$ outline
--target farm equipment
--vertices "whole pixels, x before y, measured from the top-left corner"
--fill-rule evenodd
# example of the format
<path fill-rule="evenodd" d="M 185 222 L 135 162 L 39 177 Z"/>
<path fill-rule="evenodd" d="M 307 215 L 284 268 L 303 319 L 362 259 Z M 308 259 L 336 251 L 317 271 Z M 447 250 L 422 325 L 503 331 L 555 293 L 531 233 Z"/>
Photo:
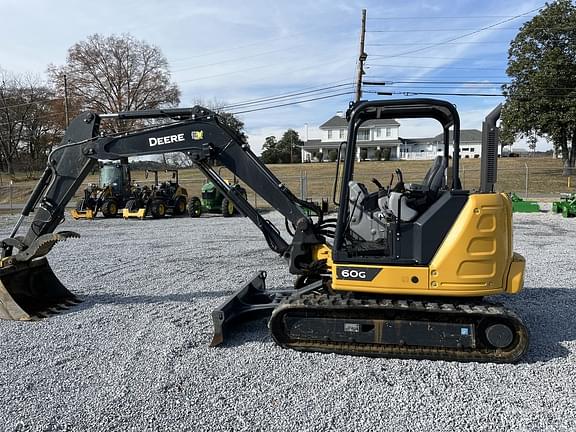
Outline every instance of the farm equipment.
<path fill-rule="evenodd" d="M 240 214 L 238 210 L 234 205 L 218 188 L 213 182 L 208 181 L 203 184 L 201 192 L 201 199 L 195 196 L 192 197 L 188 205 L 188 212 L 190 217 L 199 217 L 204 213 L 220 213 L 225 217 L 231 217 Z M 235 176 L 233 180 L 224 180 L 229 187 L 234 188 L 247 200 L 247 195 L 246 190 L 240 185 Z M 220 169 L 217 175 L 221 176 Z"/>
<path fill-rule="evenodd" d="M 156 219 L 161 218 L 168 214 L 175 216 L 181 215 L 186 212 L 187 198 L 188 195 L 186 189 L 180 186 L 178 178 L 178 170 L 165 170 L 172 173 L 172 180 L 159 183 L 157 170 L 148 171 L 147 169 L 146 174 L 147 179 L 150 171 L 154 173 L 154 184 L 152 187 L 146 186 L 137 188 L 134 193 L 132 199 L 128 201 L 123 211 L 123 218 L 127 219 L 132 217 L 142 219 L 149 215 Z"/>
<path fill-rule="evenodd" d="M 576 193 L 561 193 L 560 196 L 560 201 L 554 202 L 553 201 L 552 210 L 555 213 L 561 213 L 565 217 L 576 217 Z"/>
<path fill-rule="evenodd" d="M 71 211 L 71 215 L 75 220 L 82 219 L 94 219 L 99 210 L 105 218 L 116 217 L 120 209 L 122 209 L 133 194 L 129 164 L 127 158 L 122 158 L 120 164 L 112 162 L 108 163 L 103 163 L 100 168 L 99 184 L 90 184 L 84 191 L 84 198 L 78 201 L 75 208 Z"/>
<path fill-rule="evenodd" d="M 482 300 L 486 296 L 518 294 L 523 286 L 525 259 L 512 251 L 512 204 L 509 195 L 495 192 L 497 153 L 496 124 L 501 107 L 491 112 L 484 123 L 481 180 L 479 191 L 471 192 L 462 188 L 459 173 L 460 120 L 453 103 L 431 99 L 401 99 L 353 103 L 347 113 L 348 133 L 342 173 L 335 173 L 334 197 L 339 196 L 337 217 L 327 219 L 319 207 L 297 198 L 251 151 L 245 140 L 213 112 L 201 107 L 108 114 L 83 113 L 73 121 L 65 133 L 62 146 L 55 148 L 49 158 L 49 165 L 32 194 L 9 238 L 2 242 L 1 296 L 0 316 L 10 319 L 27 319 L 74 297 L 54 276 L 45 257 L 57 242 L 76 236 L 68 231 L 53 233 L 63 217 L 65 205 L 98 159 L 181 151 L 187 153 L 198 167 L 248 219 L 260 229 L 270 249 L 288 260 L 289 271 L 297 277 L 294 286 L 281 291 L 267 291 L 263 270 L 213 312 L 214 332 L 212 346 L 220 345 L 236 323 L 253 315 L 270 314 L 269 328 L 272 338 L 283 347 L 298 350 L 384 357 L 490 362 L 512 362 L 518 360 L 528 347 L 528 331 L 518 316 L 500 304 Z M 397 118 L 432 118 L 439 122 L 443 131 L 443 150 L 419 184 L 404 183 L 401 171 L 396 169 L 397 183 L 391 188 L 375 182 L 379 190 L 371 192 L 353 176 L 359 129 L 365 121 Z M 289 244 L 272 223 L 262 217 L 238 190 L 224 181 L 212 167 L 213 160 L 219 161 L 285 217 L 293 237 Z M 174 123 L 105 137 L 99 134 L 98 123 L 108 118 L 120 119 L 173 118 Z M 15 236 L 22 222 L 33 208 L 36 213 L 26 236 Z M 315 213 L 307 217 L 303 207 Z"/>
<path fill-rule="evenodd" d="M 511 196 L 512 206 L 513 212 L 522 213 L 532 213 L 540 211 L 540 207 L 538 203 L 534 201 L 529 200 L 525 200 L 513 192 L 509 195 Z"/>

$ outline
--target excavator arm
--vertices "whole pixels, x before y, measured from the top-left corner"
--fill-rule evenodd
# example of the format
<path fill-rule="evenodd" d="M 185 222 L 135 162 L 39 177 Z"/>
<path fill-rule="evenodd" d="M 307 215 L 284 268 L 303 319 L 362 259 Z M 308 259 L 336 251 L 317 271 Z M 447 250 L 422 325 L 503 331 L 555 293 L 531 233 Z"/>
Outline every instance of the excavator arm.
<path fill-rule="evenodd" d="M 99 159 L 115 160 L 126 157 L 178 152 L 185 152 L 198 167 L 244 215 L 251 219 L 262 232 L 270 248 L 282 256 L 290 259 L 290 269 L 297 274 L 305 272 L 310 259 L 311 245 L 324 242 L 314 231 L 322 218 L 320 210 L 310 203 L 300 200 L 257 158 L 243 138 L 230 128 L 213 111 L 197 106 L 189 109 L 156 110 L 108 114 L 84 113 L 75 118 L 67 129 L 61 144 L 49 156 L 48 165 L 25 206 L 9 238 L 2 241 L 2 269 L 0 275 L 3 285 L 0 294 L 0 317 L 13 318 L 10 313 L 2 310 L 4 304 L 9 304 L 13 293 L 23 294 L 27 299 L 15 300 L 16 304 L 33 302 L 53 291 L 63 294 L 47 300 L 30 311 L 36 314 L 52 303 L 75 298 L 59 282 L 48 266 L 45 256 L 56 242 L 79 236 L 71 231 L 54 232 L 64 218 L 65 207 Z M 267 220 L 240 194 L 226 183 L 210 165 L 216 160 L 220 162 L 278 211 L 297 229 L 291 246 L 284 240 L 275 226 Z M 132 120 L 167 119 L 175 120 L 168 124 L 149 126 L 123 133 L 105 136 L 100 134 L 100 122 L 106 119 Z M 25 236 L 16 236 L 23 221 L 33 210 L 35 215 Z M 320 214 L 317 226 L 303 211 L 301 207 L 307 207 Z M 53 280 L 57 288 L 35 286 L 38 277 Z M 2 277 L 2 271 L 6 274 L 20 274 L 25 280 L 12 277 L 7 279 Z M 16 317 L 27 319 L 32 313 L 17 311 Z"/>

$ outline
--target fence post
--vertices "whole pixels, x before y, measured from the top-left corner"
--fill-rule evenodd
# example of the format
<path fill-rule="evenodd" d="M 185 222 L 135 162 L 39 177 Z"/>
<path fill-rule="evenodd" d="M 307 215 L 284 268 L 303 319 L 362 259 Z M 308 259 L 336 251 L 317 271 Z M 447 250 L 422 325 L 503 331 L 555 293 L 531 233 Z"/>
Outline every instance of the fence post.
<path fill-rule="evenodd" d="M 525 198 L 528 199 L 528 192 L 529 174 L 529 168 L 526 162 L 525 165 L 525 171 L 526 169 L 525 178 Z"/>
<path fill-rule="evenodd" d="M 9 188 L 10 206 L 10 213 L 12 216 L 13 212 L 13 180 L 10 180 Z"/>
<path fill-rule="evenodd" d="M 305 171 L 301 171 L 300 174 L 300 198 L 303 200 L 307 200 L 307 172 Z"/>

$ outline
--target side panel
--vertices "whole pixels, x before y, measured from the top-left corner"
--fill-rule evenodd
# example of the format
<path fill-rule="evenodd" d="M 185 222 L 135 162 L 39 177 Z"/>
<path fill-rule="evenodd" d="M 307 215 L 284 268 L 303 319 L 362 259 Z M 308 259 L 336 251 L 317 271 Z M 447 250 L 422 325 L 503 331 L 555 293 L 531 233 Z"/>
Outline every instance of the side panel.
<path fill-rule="evenodd" d="M 504 194 L 472 194 L 467 203 L 430 264 L 430 287 L 434 294 L 442 292 L 460 292 L 465 291 L 470 295 L 482 295 L 486 291 L 504 292 L 506 288 L 507 277 L 512 260 L 512 222 L 511 203 L 509 197 Z"/>

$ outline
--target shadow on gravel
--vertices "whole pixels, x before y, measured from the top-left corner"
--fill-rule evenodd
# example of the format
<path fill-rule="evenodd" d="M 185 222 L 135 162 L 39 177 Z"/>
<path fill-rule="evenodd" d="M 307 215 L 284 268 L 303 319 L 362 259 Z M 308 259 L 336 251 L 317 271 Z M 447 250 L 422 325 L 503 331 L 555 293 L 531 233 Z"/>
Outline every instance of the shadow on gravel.
<path fill-rule="evenodd" d="M 546 362 L 556 359 L 568 357 L 572 352 L 561 344 L 576 341 L 576 314 L 573 309 L 576 304 L 576 288 L 526 288 L 520 296 L 506 302 L 506 306 L 517 313 L 528 328 L 530 335 L 530 344 L 528 352 L 520 363 L 527 363 Z M 203 291 L 179 294 L 153 295 L 124 295 L 112 293 L 88 295 L 82 296 L 83 302 L 70 310 L 71 312 L 88 309 L 97 304 L 116 304 L 120 305 L 135 304 L 160 304 L 170 302 L 192 303 L 196 300 L 204 298 L 225 298 L 231 295 L 234 291 Z M 270 340 L 267 327 L 267 317 L 256 317 L 252 320 L 244 321 L 233 324 L 226 333 L 223 347 L 233 347 L 256 341 L 261 342 Z M 206 309 L 205 313 L 210 316 L 212 310 Z"/>
<path fill-rule="evenodd" d="M 521 317 L 530 332 L 530 344 L 528 352 L 522 361 L 526 363 L 543 362 L 566 357 L 571 353 L 567 348 L 561 345 L 562 342 L 571 342 L 576 340 L 576 315 L 574 311 L 574 305 L 576 305 L 576 289 L 564 288 L 526 288 L 518 298 L 506 305 Z"/>
<path fill-rule="evenodd" d="M 267 325 L 269 316 L 262 316 L 249 320 L 236 322 L 224 333 L 224 342 L 218 347 L 229 348 L 239 347 L 247 343 L 254 342 L 268 342 L 272 340 Z"/>
<path fill-rule="evenodd" d="M 202 291 L 198 292 L 194 292 L 178 294 L 152 295 L 124 295 L 115 293 L 80 295 L 82 303 L 75 307 L 74 310 L 91 308 L 94 304 L 154 304 L 172 302 L 187 302 L 191 303 L 198 299 L 209 298 L 216 298 L 227 297 L 233 294 L 235 291 Z"/>

